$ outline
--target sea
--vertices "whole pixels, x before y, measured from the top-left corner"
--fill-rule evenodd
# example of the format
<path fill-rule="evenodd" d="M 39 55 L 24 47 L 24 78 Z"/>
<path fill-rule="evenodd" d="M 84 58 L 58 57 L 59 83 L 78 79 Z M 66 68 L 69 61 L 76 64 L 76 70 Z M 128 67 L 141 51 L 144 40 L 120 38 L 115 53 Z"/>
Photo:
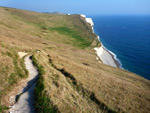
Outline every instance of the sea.
<path fill-rule="evenodd" d="M 107 49 L 114 53 L 118 62 L 120 62 L 122 68 L 126 70 L 137 74 L 149 80 L 150 80 L 150 16 L 141 15 L 139 16 L 109 16 L 91 15 L 88 17 L 91 17 L 94 23 L 94 31 L 100 38 L 100 40 L 105 47 Z"/>

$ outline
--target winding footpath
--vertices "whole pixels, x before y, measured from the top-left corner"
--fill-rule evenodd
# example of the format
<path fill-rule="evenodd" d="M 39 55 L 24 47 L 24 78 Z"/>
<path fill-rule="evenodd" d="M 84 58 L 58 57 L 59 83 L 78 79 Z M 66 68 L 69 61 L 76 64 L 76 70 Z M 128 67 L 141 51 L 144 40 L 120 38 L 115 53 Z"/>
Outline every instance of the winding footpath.
<path fill-rule="evenodd" d="M 19 99 L 18 100 L 12 107 L 11 106 L 10 113 L 35 113 L 34 104 L 34 88 L 36 84 L 37 76 L 38 78 L 38 73 L 37 69 L 33 64 L 31 58 L 31 56 L 29 55 L 25 57 L 25 64 L 27 71 L 28 69 L 29 75 L 27 79 L 27 84 L 22 90 L 20 94 L 15 97 Z"/>

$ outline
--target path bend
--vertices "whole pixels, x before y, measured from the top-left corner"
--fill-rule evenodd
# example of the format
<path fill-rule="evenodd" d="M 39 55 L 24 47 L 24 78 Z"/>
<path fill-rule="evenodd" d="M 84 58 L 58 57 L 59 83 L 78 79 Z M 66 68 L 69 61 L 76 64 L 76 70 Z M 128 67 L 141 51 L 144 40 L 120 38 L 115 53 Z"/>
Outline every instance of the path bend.
<path fill-rule="evenodd" d="M 38 76 L 38 72 L 37 68 L 33 65 L 31 57 L 31 55 L 29 55 L 25 57 L 25 64 L 27 71 L 28 69 L 29 74 L 27 80 L 27 84 L 22 90 L 20 94 L 15 97 L 18 98 L 19 96 L 19 100 L 11 107 L 10 112 L 11 113 L 35 113 L 34 102 L 34 90 L 36 83 L 37 78 Z"/>

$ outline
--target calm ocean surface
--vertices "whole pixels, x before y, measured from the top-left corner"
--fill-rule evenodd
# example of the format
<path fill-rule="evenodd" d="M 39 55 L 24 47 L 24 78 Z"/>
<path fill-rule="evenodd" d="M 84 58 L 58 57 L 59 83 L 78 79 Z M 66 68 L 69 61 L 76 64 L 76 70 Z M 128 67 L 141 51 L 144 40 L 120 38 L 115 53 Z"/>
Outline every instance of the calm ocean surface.
<path fill-rule="evenodd" d="M 96 34 L 100 36 L 100 39 L 105 47 L 117 55 L 117 57 L 121 63 L 123 68 L 127 70 L 135 73 L 142 76 L 147 79 L 150 79 L 150 16 L 88 16 L 91 17 L 93 19 L 94 23 L 94 30 Z"/>

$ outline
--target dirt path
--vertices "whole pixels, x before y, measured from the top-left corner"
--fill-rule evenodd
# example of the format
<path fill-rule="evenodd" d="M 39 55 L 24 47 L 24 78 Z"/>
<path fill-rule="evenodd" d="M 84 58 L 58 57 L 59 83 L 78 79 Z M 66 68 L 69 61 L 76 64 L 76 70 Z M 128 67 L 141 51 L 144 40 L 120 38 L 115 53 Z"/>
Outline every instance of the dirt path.
<path fill-rule="evenodd" d="M 11 107 L 10 112 L 11 113 L 32 113 L 36 112 L 34 110 L 34 88 L 36 84 L 36 81 L 38 74 L 37 68 L 33 65 L 31 58 L 31 56 L 26 56 L 25 59 L 25 64 L 27 71 L 28 69 L 29 75 L 27 79 L 28 83 L 27 83 L 26 87 L 23 88 L 20 94 L 16 96 L 16 100 L 17 99 L 19 100 Z"/>

